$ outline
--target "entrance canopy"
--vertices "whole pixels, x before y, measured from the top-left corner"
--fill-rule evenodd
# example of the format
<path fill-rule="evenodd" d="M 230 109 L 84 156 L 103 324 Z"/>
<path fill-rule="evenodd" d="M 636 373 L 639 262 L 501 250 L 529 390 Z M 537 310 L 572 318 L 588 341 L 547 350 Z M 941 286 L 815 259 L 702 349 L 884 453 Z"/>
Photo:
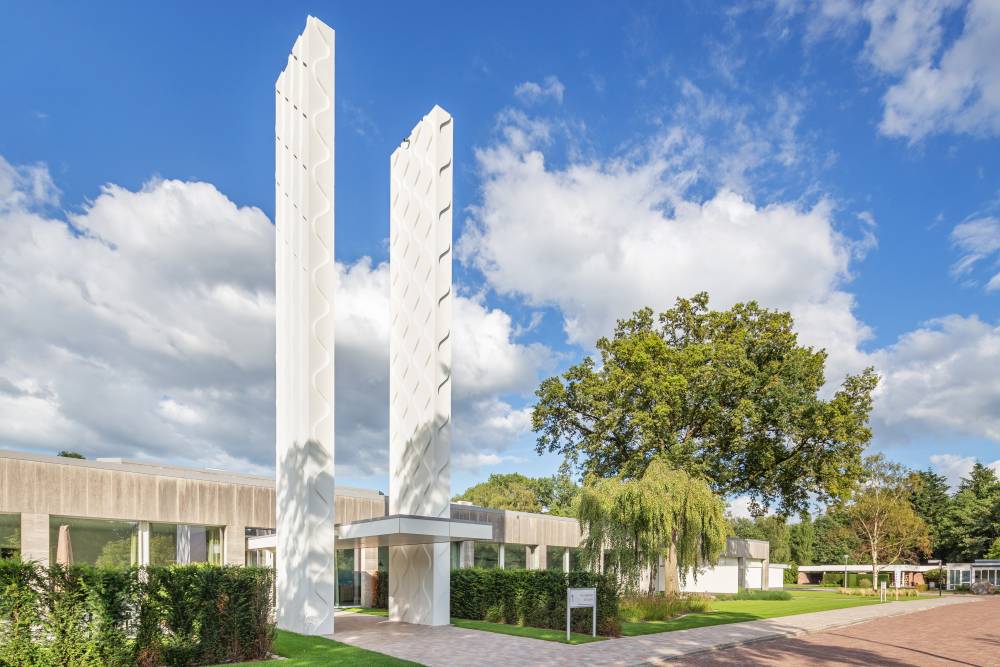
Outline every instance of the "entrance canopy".
<path fill-rule="evenodd" d="M 361 547 L 402 546 L 460 541 L 493 541 L 493 526 L 489 523 L 408 515 L 390 515 L 336 526 L 336 549 Z M 247 549 L 251 551 L 276 548 L 277 534 L 250 537 L 247 540 Z"/>
<path fill-rule="evenodd" d="M 442 518 L 410 515 L 391 515 L 383 517 L 358 521 L 337 526 L 336 548 L 394 546 L 403 546 L 461 541 L 493 540 L 493 528 L 492 524 Z"/>

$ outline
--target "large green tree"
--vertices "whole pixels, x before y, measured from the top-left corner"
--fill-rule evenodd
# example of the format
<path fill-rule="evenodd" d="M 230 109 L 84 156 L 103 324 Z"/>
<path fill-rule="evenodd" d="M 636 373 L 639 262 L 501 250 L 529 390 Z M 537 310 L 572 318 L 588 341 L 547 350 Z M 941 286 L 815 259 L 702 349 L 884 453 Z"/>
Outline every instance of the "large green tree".
<path fill-rule="evenodd" d="M 606 550 L 605 569 L 619 578 L 626 591 L 638 590 L 642 572 L 655 572 L 661 557 L 666 561 L 665 591 L 669 594 L 679 593 L 679 573 L 685 574 L 707 563 L 715 563 L 724 550 L 729 529 L 725 516 L 725 505 L 704 480 L 671 467 L 664 457 L 655 457 L 638 478 L 588 476 L 582 489 L 578 509 L 578 518 L 585 533 L 583 547 L 584 557 L 595 570 Z M 650 591 L 654 590 L 655 578 L 650 577 L 648 583 Z"/>
<path fill-rule="evenodd" d="M 865 478 L 851 502 L 843 509 L 847 526 L 857 539 L 855 556 L 859 562 L 867 563 L 872 569 L 872 586 L 877 587 L 879 573 L 883 566 L 906 562 L 918 562 L 919 558 L 929 553 L 929 534 L 927 526 L 910 503 L 907 483 L 907 473 L 901 465 L 888 462 L 882 455 L 867 457 Z"/>
<path fill-rule="evenodd" d="M 790 313 L 767 310 L 754 302 L 738 304 L 724 311 L 710 310 L 707 293 L 679 300 L 673 308 L 657 316 L 648 307 L 619 322 L 612 337 L 598 340 L 599 361 L 589 356 L 560 376 L 547 379 L 539 387 L 532 417 L 539 451 L 563 454 L 566 469 L 576 468 L 596 477 L 640 478 L 653 457 L 662 457 L 669 465 L 707 480 L 715 492 L 724 496 L 744 494 L 750 497 L 752 512 L 762 515 L 769 507 L 785 515 L 804 511 L 810 501 L 847 498 L 861 472 L 861 454 L 871 437 L 868 420 L 877 379 L 872 369 L 847 377 L 831 399 L 823 399 L 825 352 L 799 344 Z"/>
<path fill-rule="evenodd" d="M 950 504 L 949 509 L 941 527 L 944 546 L 949 561 L 967 561 L 982 557 L 1000 535 L 1000 483 L 994 470 L 977 462 L 967 478 L 963 478 Z"/>
<path fill-rule="evenodd" d="M 926 523 L 930 532 L 932 555 L 937 558 L 944 557 L 943 527 L 950 505 L 949 486 L 945 477 L 929 469 L 924 471 L 915 471 L 910 474 L 907 480 L 910 502 L 916 512 Z"/>
<path fill-rule="evenodd" d="M 485 481 L 468 488 L 465 492 L 454 497 L 455 501 L 466 501 L 482 507 L 530 512 L 545 512 L 560 516 L 573 516 L 575 499 L 579 491 L 579 486 L 575 484 L 565 475 L 537 478 L 528 477 L 519 473 L 493 474 Z"/>
<path fill-rule="evenodd" d="M 858 550 L 859 540 L 847 525 L 847 519 L 837 507 L 831 507 L 814 521 L 814 530 L 815 534 L 812 559 L 815 564 L 844 564 L 845 555 L 851 561 Z"/>
<path fill-rule="evenodd" d="M 813 565 L 813 559 L 815 540 L 815 525 L 807 514 L 803 514 L 798 523 L 789 525 L 789 545 L 791 556 L 791 561 L 797 565 Z"/>

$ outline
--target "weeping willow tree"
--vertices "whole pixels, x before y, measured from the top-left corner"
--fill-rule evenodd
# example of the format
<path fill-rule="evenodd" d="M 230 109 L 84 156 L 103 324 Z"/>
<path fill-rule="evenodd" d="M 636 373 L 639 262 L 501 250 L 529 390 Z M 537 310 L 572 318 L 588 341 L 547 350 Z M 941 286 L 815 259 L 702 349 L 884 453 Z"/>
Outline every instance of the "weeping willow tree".
<path fill-rule="evenodd" d="M 578 518 L 586 536 L 583 546 L 584 559 L 596 570 L 605 554 L 605 571 L 616 577 L 627 592 L 639 591 L 643 571 L 655 572 L 661 557 L 666 560 L 665 589 L 668 594 L 679 592 L 679 574 L 707 563 L 715 563 L 725 548 L 728 529 L 722 499 L 715 495 L 706 481 L 670 466 L 663 457 L 655 457 L 640 477 L 631 479 L 618 477 L 604 478 L 590 477 L 582 489 L 578 509 Z M 650 576 L 649 591 L 655 590 L 655 574 Z"/>

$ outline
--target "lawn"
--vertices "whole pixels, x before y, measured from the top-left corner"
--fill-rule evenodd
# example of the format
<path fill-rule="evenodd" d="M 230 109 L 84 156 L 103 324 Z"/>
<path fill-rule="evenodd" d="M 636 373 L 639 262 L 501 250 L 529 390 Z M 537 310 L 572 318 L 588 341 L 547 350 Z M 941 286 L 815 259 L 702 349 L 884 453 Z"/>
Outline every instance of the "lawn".
<path fill-rule="evenodd" d="M 545 629 L 475 620 L 459 619 L 453 618 L 451 622 L 453 626 L 468 629 L 478 630 L 564 643 L 574 644 L 582 644 L 597 641 L 607 640 L 607 637 L 594 637 L 588 634 L 576 633 L 571 633 L 571 639 L 567 643 L 565 630 Z"/>
<path fill-rule="evenodd" d="M 402 660 L 320 637 L 299 635 L 288 631 L 277 630 L 273 652 L 286 659 L 240 663 L 236 667 L 310 667 L 317 666 L 330 667 L 363 665 L 377 667 L 419 667 L 418 663 Z"/>
<path fill-rule="evenodd" d="M 749 621 L 876 604 L 880 604 L 879 599 L 842 595 L 836 592 L 795 590 L 791 590 L 792 599 L 785 601 L 755 600 L 722 600 L 713 602 L 711 611 L 691 614 L 667 621 L 622 622 L 622 632 L 624 636 L 633 636 L 739 622 Z"/>
<path fill-rule="evenodd" d="M 339 611 L 347 612 L 358 613 L 383 617 L 388 619 L 388 610 L 386 609 L 362 607 L 353 607 L 349 608 L 343 608 Z"/>

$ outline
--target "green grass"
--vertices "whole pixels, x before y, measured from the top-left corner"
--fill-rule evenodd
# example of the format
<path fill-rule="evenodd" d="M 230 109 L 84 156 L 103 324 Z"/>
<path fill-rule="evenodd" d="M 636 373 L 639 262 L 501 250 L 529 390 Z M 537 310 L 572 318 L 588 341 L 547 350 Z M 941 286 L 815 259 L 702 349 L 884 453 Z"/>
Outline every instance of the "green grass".
<path fill-rule="evenodd" d="M 567 643 L 565 630 L 557 630 L 488 622 L 484 621 L 452 618 L 452 625 L 460 628 L 477 630 L 550 641 L 573 644 L 581 644 L 605 640 L 607 637 L 594 637 L 588 634 L 576 633 L 571 633 L 571 639 Z"/>
<path fill-rule="evenodd" d="M 259 667 L 263 666 L 274 667 L 333 667 L 362 665 L 378 667 L 419 667 L 418 663 L 401 660 L 393 657 L 359 648 L 320 637 L 299 635 L 288 631 L 277 630 L 273 652 L 287 659 L 240 663 L 236 667 Z"/>
<path fill-rule="evenodd" d="M 386 609 L 360 607 L 353 607 L 349 608 L 343 608 L 339 611 L 366 614 L 388 618 L 388 610 Z"/>
<path fill-rule="evenodd" d="M 749 621 L 876 604 L 880 604 L 878 599 L 842 595 L 837 593 L 822 591 L 791 590 L 792 600 L 718 600 L 713 602 L 711 611 L 696 613 L 666 621 L 622 622 L 622 632 L 624 636 L 634 636 L 716 625 Z"/>

